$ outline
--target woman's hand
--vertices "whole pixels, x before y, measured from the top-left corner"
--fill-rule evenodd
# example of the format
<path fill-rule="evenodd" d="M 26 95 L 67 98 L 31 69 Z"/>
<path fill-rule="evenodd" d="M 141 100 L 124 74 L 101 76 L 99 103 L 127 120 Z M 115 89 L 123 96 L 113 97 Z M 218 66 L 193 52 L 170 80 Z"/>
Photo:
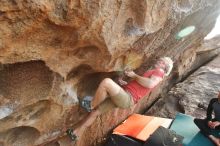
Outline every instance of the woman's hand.
<path fill-rule="evenodd" d="M 134 71 L 130 70 L 125 70 L 125 74 L 129 77 L 134 78 L 136 77 L 136 73 L 135 75 Z"/>
<path fill-rule="evenodd" d="M 214 129 L 215 128 L 220 125 L 220 122 L 218 121 L 214 121 L 216 122 L 212 122 L 213 124 Z"/>
<path fill-rule="evenodd" d="M 208 125 L 211 129 L 216 129 L 214 128 L 220 125 L 220 122 L 218 121 L 213 121 L 215 122 L 210 121 L 209 120 Z"/>
<path fill-rule="evenodd" d="M 118 80 L 119 84 L 123 86 L 124 85 L 125 85 L 129 84 L 120 77 Z"/>
<path fill-rule="evenodd" d="M 212 121 L 208 121 L 208 127 L 212 129 L 214 129 L 213 126 L 213 125 Z"/>

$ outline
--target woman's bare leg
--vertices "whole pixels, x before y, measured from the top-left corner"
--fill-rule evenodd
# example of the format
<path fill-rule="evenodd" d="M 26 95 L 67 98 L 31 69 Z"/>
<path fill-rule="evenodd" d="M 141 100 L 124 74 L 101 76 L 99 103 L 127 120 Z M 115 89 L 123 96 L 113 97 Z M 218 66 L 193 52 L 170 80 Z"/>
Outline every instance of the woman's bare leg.
<path fill-rule="evenodd" d="M 98 88 L 92 101 L 92 108 L 94 108 L 98 106 L 101 103 L 107 98 L 108 98 L 108 95 L 113 96 L 117 95 L 120 91 L 122 88 L 116 83 L 111 79 L 109 78 L 105 78 L 100 84 Z M 90 126 L 101 112 L 97 109 L 98 110 L 93 110 L 78 126 L 74 131 L 74 133 L 75 135 L 80 137 L 84 132 L 86 128 Z"/>
<path fill-rule="evenodd" d="M 74 128 L 74 134 L 79 137 L 83 134 L 86 128 L 88 127 L 94 122 L 98 115 L 100 115 L 100 111 L 98 110 L 94 110 L 90 113 L 89 114 L 85 119 L 84 118 L 75 130 Z"/>
<path fill-rule="evenodd" d="M 217 145 L 215 146 L 220 146 L 220 139 L 212 135 L 209 135 L 209 138 Z"/>
<path fill-rule="evenodd" d="M 122 88 L 116 83 L 111 79 L 109 78 L 105 78 L 99 85 L 99 86 L 91 103 L 92 110 L 93 109 L 95 108 L 107 98 L 110 96 L 114 96 L 118 94 Z"/>

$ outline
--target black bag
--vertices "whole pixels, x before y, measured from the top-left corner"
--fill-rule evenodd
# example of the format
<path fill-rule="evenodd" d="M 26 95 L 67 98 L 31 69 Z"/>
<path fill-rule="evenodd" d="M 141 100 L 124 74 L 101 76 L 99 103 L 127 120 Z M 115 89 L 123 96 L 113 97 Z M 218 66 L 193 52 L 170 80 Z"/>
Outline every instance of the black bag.
<path fill-rule="evenodd" d="M 111 134 L 111 135 L 108 139 L 105 145 L 106 146 L 143 146 L 143 142 L 133 138 L 126 136 L 114 134 Z"/>
<path fill-rule="evenodd" d="M 165 127 L 160 126 L 146 141 L 143 146 L 182 146 L 183 136 L 178 135 L 175 131 L 169 129 L 163 128 Z"/>

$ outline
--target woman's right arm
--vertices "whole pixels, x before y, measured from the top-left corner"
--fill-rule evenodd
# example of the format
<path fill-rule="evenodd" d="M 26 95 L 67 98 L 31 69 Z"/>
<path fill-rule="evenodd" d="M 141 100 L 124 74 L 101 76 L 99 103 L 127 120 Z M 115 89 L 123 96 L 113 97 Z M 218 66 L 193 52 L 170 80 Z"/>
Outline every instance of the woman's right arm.
<path fill-rule="evenodd" d="M 207 112 L 206 116 L 207 114 L 206 119 L 209 121 L 213 120 L 212 119 L 213 106 L 212 108 L 213 103 L 217 101 L 217 98 L 214 98 L 210 100 L 207 110 Z"/>

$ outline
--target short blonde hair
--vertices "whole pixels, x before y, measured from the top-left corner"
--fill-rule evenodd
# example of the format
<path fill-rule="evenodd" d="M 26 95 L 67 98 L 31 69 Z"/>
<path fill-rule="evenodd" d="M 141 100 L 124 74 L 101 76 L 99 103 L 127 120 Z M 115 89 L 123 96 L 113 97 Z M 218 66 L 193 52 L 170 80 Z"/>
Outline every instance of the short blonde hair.
<path fill-rule="evenodd" d="M 170 73 L 173 67 L 173 62 L 171 58 L 169 57 L 161 57 L 160 60 L 162 60 L 165 64 L 165 76 L 168 76 Z"/>

